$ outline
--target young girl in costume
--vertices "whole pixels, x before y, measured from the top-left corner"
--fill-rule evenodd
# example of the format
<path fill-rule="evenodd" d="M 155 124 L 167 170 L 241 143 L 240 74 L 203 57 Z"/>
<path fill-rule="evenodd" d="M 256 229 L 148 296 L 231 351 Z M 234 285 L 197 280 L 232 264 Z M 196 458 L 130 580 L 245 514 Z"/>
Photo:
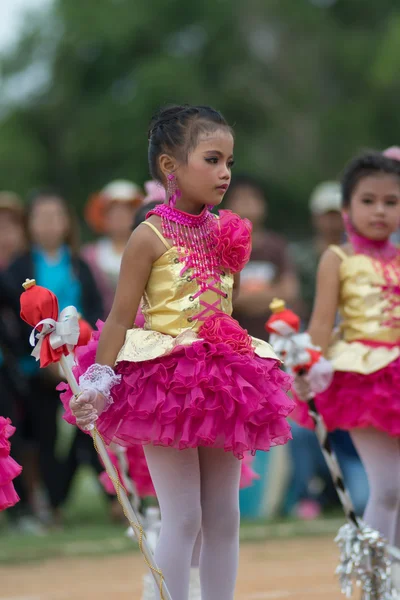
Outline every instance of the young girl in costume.
<path fill-rule="evenodd" d="M 266 450 L 290 440 L 290 428 L 286 419 L 294 406 L 286 394 L 291 380 L 281 371 L 278 359 L 267 343 L 250 337 L 231 317 L 232 299 L 239 285 L 239 273 L 249 258 L 251 247 L 251 225 L 227 210 L 216 217 L 209 209 L 219 205 L 230 183 L 233 160 L 233 134 L 220 113 L 208 107 L 177 106 L 162 110 L 151 122 L 149 134 L 149 163 L 152 176 L 167 187 L 168 202 L 155 208 L 132 235 L 124 255 L 115 301 L 100 338 L 95 364 L 79 379 L 85 393 L 70 400 L 70 408 L 82 428 L 94 422 L 105 441 L 127 446 L 142 443 L 161 509 L 162 527 L 155 557 L 174 600 L 187 600 L 192 551 L 200 530 L 202 534 L 200 569 L 202 600 L 233 600 L 239 550 L 239 507 L 238 496 L 241 459 L 247 451 Z M 145 324 L 144 329 L 132 328 L 142 295 Z M 64 399 L 68 408 L 68 395 Z"/>
<path fill-rule="evenodd" d="M 390 235 L 398 229 L 400 222 L 400 162 L 378 153 L 369 153 L 353 160 L 346 168 L 342 182 L 343 211 L 349 242 L 342 246 L 331 246 L 322 257 L 319 266 L 315 304 L 308 332 L 314 344 L 321 347 L 328 361 L 312 368 L 307 378 L 297 377 L 296 388 L 299 396 L 305 398 L 310 387 L 314 393 L 325 389 L 316 395 L 316 404 L 329 430 L 341 429 L 349 431 L 367 473 L 370 489 L 370 495 L 364 517 L 366 523 L 383 534 L 392 545 L 400 545 L 400 250 L 390 242 Z M 340 338 L 330 345 L 337 310 L 340 315 Z M 306 405 L 301 404 L 296 411 L 298 420 L 305 425 L 309 424 Z M 332 381 L 328 387 L 323 385 L 323 379 Z"/>
<path fill-rule="evenodd" d="M 143 507 L 142 501 L 147 497 L 156 497 L 156 495 L 144 453 L 143 446 L 136 444 L 126 449 L 119 448 L 118 456 L 123 451 L 127 474 L 133 484 L 135 492 Z M 165 190 L 158 182 L 150 181 L 144 184 L 146 195 L 142 207 L 137 211 L 134 221 L 134 230 L 146 219 L 147 212 L 166 200 Z M 199 566 L 201 543 L 201 533 L 200 533 L 194 547 L 191 566 L 189 600 L 200 600 Z M 241 466 L 240 489 L 246 488 L 252 485 L 254 481 L 258 476 L 252 468 L 253 456 L 248 452 L 243 458 Z M 144 579 L 144 587 L 142 600 L 155 599 L 152 576 L 148 572 Z M 92 354 L 85 349 L 85 358 L 89 360 L 89 364 L 94 363 L 99 336 L 99 332 L 95 332 L 91 343 Z M 106 471 L 102 472 L 100 480 L 105 490 L 110 494 L 115 494 L 114 486 Z M 120 480 L 123 480 L 117 453 L 110 448 L 109 453 L 110 458 L 119 475 Z M 135 327 L 142 327 L 146 323 L 140 306 L 135 321 Z M 151 508 L 151 523 L 148 523 L 147 512 L 144 521 L 146 530 L 149 525 L 154 531 L 154 516 L 157 512 L 157 508 Z M 85 372 L 81 364 L 81 370 L 74 373 L 78 377 Z M 160 521 L 155 528 L 159 532 Z"/>
<path fill-rule="evenodd" d="M 9 439 L 15 431 L 15 427 L 12 426 L 10 419 L 0 416 L 0 511 L 4 510 L 13 506 L 20 500 L 14 488 L 13 481 L 21 473 L 22 468 L 10 455 L 10 444 Z"/>

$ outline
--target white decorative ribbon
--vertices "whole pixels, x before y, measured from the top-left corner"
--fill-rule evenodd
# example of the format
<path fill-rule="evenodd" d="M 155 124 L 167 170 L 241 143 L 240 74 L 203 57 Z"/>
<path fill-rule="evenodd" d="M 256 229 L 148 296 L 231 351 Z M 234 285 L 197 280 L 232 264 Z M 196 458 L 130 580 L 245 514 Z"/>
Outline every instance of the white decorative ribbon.
<path fill-rule="evenodd" d="M 34 348 L 31 354 L 39 361 L 43 340 L 48 334 L 50 345 L 54 350 L 66 344 L 70 352 L 77 343 L 80 335 L 79 320 L 78 314 L 76 308 L 72 306 L 68 306 L 59 313 L 58 321 L 51 318 L 47 318 L 40 321 L 35 327 L 31 333 L 29 341 Z M 38 333 L 37 328 L 42 325 L 42 330 Z"/>
<path fill-rule="evenodd" d="M 275 352 L 287 368 L 291 370 L 297 366 L 304 364 L 308 364 L 310 360 L 310 356 L 308 352 L 309 349 L 320 350 L 315 346 L 314 346 L 308 333 L 294 333 L 282 335 L 274 333 L 270 335 L 269 341 Z"/>

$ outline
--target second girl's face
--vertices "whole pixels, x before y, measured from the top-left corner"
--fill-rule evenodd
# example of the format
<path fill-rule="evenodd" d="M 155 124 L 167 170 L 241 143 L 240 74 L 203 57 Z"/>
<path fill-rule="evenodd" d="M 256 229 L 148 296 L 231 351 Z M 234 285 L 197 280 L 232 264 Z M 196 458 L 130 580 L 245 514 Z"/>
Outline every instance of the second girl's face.
<path fill-rule="evenodd" d="M 221 129 L 214 132 L 200 136 L 196 147 L 190 153 L 186 164 L 181 164 L 176 171 L 177 184 L 182 194 L 183 199 L 200 207 L 205 204 L 215 206 L 220 204 L 230 184 L 231 178 L 231 171 L 233 164 L 233 152 L 234 142 L 232 134 L 226 129 Z"/>
<path fill-rule="evenodd" d="M 382 240 L 386 239 L 400 227 L 400 181 L 398 177 L 388 174 L 369 175 L 360 180 L 354 190 L 351 198 L 350 213 L 351 219 L 355 227 L 360 234 L 372 240 Z"/>

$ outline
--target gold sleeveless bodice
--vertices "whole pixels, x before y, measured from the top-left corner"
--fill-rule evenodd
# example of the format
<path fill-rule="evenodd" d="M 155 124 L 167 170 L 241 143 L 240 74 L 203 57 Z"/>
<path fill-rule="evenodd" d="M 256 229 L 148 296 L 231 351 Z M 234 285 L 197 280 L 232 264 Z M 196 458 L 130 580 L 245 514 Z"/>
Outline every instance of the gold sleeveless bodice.
<path fill-rule="evenodd" d="M 340 321 L 339 330 L 339 341 L 333 344 L 329 352 L 330 357 L 334 359 L 335 369 L 343 371 L 352 371 L 367 374 L 382 368 L 400 355 L 400 297 L 399 293 L 400 279 L 400 262 L 397 258 L 392 262 L 384 266 L 368 256 L 360 254 L 348 256 L 337 245 L 330 248 L 342 258 L 340 269 L 340 285 L 339 308 Z"/>
<path fill-rule="evenodd" d="M 178 345 L 188 345 L 199 339 L 197 334 L 204 320 L 217 310 L 232 315 L 232 297 L 234 277 L 230 271 L 223 271 L 219 281 L 211 282 L 206 290 L 200 294 L 197 281 L 193 277 L 192 268 L 183 272 L 177 248 L 171 246 L 156 228 L 151 223 L 146 222 L 163 243 L 167 250 L 154 262 L 144 293 L 142 310 L 145 321 L 144 329 L 135 328 L 127 331 L 124 345 L 118 355 L 116 362 L 127 361 L 138 362 L 153 359 L 169 353 Z M 255 353 L 260 357 L 278 359 L 269 344 L 256 338 L 252 338 Z"/>

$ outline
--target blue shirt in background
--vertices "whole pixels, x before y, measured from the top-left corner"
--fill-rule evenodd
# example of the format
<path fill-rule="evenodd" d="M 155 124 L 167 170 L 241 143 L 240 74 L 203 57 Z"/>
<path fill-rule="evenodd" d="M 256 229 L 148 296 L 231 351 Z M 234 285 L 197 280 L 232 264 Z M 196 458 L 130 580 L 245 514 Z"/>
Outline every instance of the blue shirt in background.
<path fill-rule="evenodd" d="M 67 246 L 60 247 L 57 257 L 50 257 L 38 248 L 34 248 L 32 254 L 34 268 L 35 278 L 38 285 L 48 288 L 57 296 L 59 304 L 60 311 L 70 305 L 75 306 L 78 312 L 82 312 L 81 299 L 81 286 L 79 281 L 74 274 L 71 258 L 71 254 Z"/>

